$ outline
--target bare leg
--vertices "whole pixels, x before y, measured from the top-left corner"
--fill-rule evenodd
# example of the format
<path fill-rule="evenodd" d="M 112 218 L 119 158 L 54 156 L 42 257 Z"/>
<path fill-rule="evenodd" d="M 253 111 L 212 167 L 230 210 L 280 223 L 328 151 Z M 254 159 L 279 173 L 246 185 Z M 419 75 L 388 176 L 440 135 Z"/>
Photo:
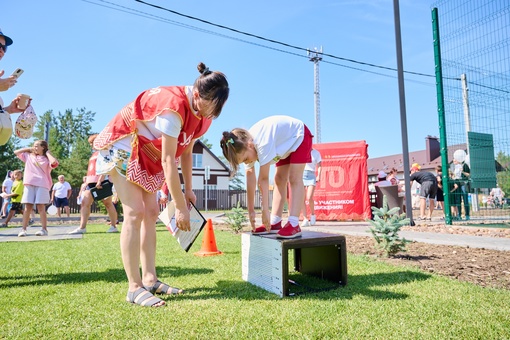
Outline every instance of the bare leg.
<path fill-rule="evenodd" d="M 311 215 L 315 215 L 314 204 L 314 200 L 313 200 L 315 188 L 315 186 L 311 185 L 312 186 L 308 186 L 306 192 L 306 200 L 308 201 L 308 205 L 310 209 Z"/>
<path fill-rule="evenodd" d="M 425 217 L 426 203 L 426 198 L 422 197 L 420 197 L 420 217 L 423 218 Z"/>
<path fill-rule="evenodd" d="M 290 166 L 288 165 L 284 165 L 282 166 L 276 167 L 275 178 L 275 184 L 273 192 L 273 200 L 271 212 L 272 215 L 281 217 L 282 216 L 284 204 L 286 200 L 287 192 L 287 184 Z M 296 202 L 299 204 L 299 208 L 296 213 L 299 213 L 303 200 Z M 295 199 L 290 199 L 290 204 L 296 204 Z M 302 173 L 301 176 L 301 190 L 303 190 L 302 179 Z M 294 195 L 293 191 L 291 195 Z"/>
<path fill-rule="evenodd" d="M 112 201 L 112 197 L 111 196 L 103 200 L 103 202 L 108 213 L 110 220 L 110 225 L 113 227 L 115 227 L 117 223 L 118 217 L 117 212 L 114 205 Z M 155 215 L 157 216 L 158 214 L 156 213 Z"/>
<path fill-rule="evenodd" d="M 142 263 L 144 274 L 148 276 L 152 270 L 155 278 L 155 254 L 156 242 L 155 223 L 158 214 L 155 213 L 156 199 L 155 194 L 148 194 L 141 188 L 134 184 L 129 182 L 114 170 L 110 174 L 110 179 L 114 184 L 119 197 L 123 205 L 124 219 L 121 232 L 120 245 L 123 264 L 129 284 L 128 290 L 132 293 L 143 286 L 139 263 L 143 253 Z M 165 305 L 164 300 L 154 306 Z M 146 234 L 150 227 L 154 232 Z M 144 222 L 143 230 L 144 234 L 142 237 L 142 222 Z M 148 226 L 147 223 L 152 223 L 154 220 L 154 225 Z"/>
<path fill-rule="evenodd" d="M 155 261 L 156 257 L 156 244 L 157 240 L 156 235 L 156 230 L 155 226 L 158 218 L 159 208 L 156 198 L 156 194 L 144 192 L 144 201 L 146 202 L 144 219 L 141 225 L 141 251 L 140 258 L 142 266 L 142 280 L 145 286 L 153 286 L 157 279 Z"/>
<path fill-rule="evenodd" d="M 435 204 L 435 200 L 429 198 L 429 211 L 427 215 L 428 215 L 427 218 L 431 219 L 434 210 Z"/>
<path fill-rule="evenodd" d="M 303 182 L 303 173 L 305 165 L 304 163 L 302 164 L 289 164 L 287 172 L 288 176 L 288 180 L 290 185 L 292 196 L 290 200 L 289 217 L 292 216 L 299 217 L 299 213 L 302 207 L 302 202 L 304 201 L 305 193 Z"/>
<path fill-rule="evenodd" d="M 41 223 L 42 228 L 43 230 L 47 230 L 47 220 L 46 205 L 44 204 L 37 204 L 37 208 L 39 212 Z M 29 215 L 28 213 L 27 218 L 27 222 L 28 224 Z M 23 222 L 25 222 L 25 213 L 24 216 Z"/>
<path fill-rule="evenodd" d="M 25 208 L 23 212 L 23 218 L 22 225 L 22 229 L 26 231 L 27 228 L 29 223 L 30 217 L 30 215 L 33 209 L 34 204 L 25 203 Z"/>
<path fill-rule="evenodd" d="M 91 211 L 91 206 L 93 202 L 93 199 L 91 194 L 89 190 L 85 190 L 82 195 L 82 199 L 80 213 L 80 229 L 86 229 L 86 227 Z"/>

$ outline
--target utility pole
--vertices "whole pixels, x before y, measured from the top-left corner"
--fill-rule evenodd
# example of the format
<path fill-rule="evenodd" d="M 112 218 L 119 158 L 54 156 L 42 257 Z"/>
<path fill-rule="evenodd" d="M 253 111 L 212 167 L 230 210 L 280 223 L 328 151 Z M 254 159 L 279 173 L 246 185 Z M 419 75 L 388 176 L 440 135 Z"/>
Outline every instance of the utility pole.
<path fill-rule="evenodd" d="M 313 51 L 307 50 L 308 56 L 310 61 L 314 62 L 314 101 L 315 123 L 315 133 L 314 135 L 316 143 L 321 143 L 320 113 L 320 94 L 319 71 L 319 63 L 322 59 L 322 45 L 319 50 L 315 47 Z"/>

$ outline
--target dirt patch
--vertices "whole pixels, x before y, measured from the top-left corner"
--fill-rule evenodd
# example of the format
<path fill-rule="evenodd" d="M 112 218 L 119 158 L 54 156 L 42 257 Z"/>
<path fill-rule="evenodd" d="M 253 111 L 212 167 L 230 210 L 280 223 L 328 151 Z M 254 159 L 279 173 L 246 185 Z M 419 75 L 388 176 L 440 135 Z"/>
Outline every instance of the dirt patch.
<path fill-rule="evenodd" d="M 487 249 L 413 242 L 407 245 L 407 251 L 390 258 L 380 257 L 372 237 L 346 235 L 346 240 L 348 253 L 369 256 L 377 260 L 397 265 L 415 266 L 427 272 L 450 277 L 461 281 L 465 281 L 485 287 L 510 289 L 510 251 L 503 251 Z M 510 238 L 510 229 L 504 228 L 486 228 L 467 226 L 449 226 L 442 224 L 422 223 L 412 227 L 405 227 L 401 229 L 422 232 L 428 232 L 460 234 L 489 237 L 505 237 Z M 215 224 L 215 227 L 226 230 L 232 230 L 225 224 Z"/>
<path fill-rule="evenodd" d="M 481 286 L 510 289 L 510 252 L 478 248 L 442 245 L 414 242 L 407 245 L 407 251 L 390 258 L 379 257 L 374 244 L 374 240 L 370 237 L 365 237 L 351 236 L 347 235 L 346 238 L 348 252 L 352 254 L 361 254 L 370 256 L 378 260 L 387 262 L 396 265 L 410 265 L 418 267 L 424 271 L 446 276 L 460 280 L 470 282 Z M 507 235 L 504 233 L 497 233 L 501 235 Z"/>

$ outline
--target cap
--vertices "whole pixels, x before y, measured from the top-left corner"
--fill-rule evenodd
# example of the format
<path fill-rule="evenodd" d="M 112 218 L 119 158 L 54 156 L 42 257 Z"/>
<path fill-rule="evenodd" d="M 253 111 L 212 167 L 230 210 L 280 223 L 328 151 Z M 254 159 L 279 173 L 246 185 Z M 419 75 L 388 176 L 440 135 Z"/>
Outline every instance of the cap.
<path fill-rule="evenodd" d="M 411 169 L 411 171 L 416 170 L 416 171 L 420 171 L 420 167 L 418 166 L 412 166 Z"/>
<path fill-rule="evenodd" d="M 37 117 L 31 105 L 29 105 L 25 111 L 19 116 L 15 124 L 15 133 L 19 138 L 24 139 L 28 139 L 32 137 L 34 128 L 37 121 Z"/>
<path fill-rule="evenodd" d="M 378 178 L 386 178 L 387 176 L 387 175 L 384 171 L 380 171 L 378 174 Z"/>
<path fill-rule="evenodd" d="M 9 37 L 3 34 L 2 30 L 0 28 L 0 36 L 3 36 L 4 37 L 6 46 L 8 46 L 12 44 L 13 42 L 13 40 Z"/>
<path fill-rule="evenodd" d="M 412 168 L 417 168 L 417 170 L 421 170 L 421 166 L 417 163 L 413 163 L 411 167 Z"/>

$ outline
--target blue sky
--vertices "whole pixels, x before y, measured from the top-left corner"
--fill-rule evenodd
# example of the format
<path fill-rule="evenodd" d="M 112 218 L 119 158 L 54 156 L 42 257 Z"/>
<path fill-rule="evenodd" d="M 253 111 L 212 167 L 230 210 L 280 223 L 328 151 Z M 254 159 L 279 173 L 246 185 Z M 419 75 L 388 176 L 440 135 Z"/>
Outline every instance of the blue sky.
<path fill-rule="evenodd" d="M 15 41 L 0 63 L 8 75 L 18 66 L 26 70 L 15 87 L 1 94 L 6 103 L 19 92 L 32 95 L 35 112 L 41 114 L 48 110 L 63 112 L 67 109 L 85 108 L 96 113 L 93 129 L 99 132 L 115 114 L 143 90 L 160 85 L 189 85 L 199 76 L 195 66 L 202 61 L 212 69 L 222 71 L 227 75 L 231 89 L 230 97 L 221 115 L 214 123 L 206 135 L 216 154 L 221 153 L 218 143 L 222 131 L 238 127 L 248 127 L 268 115 L 285 114 L 300 118 L 315 132 L 314 105 L 314 69 L 305 52 L 215 27 L 142 4 L 133 0 L 47 0 L 3 1 L 0 28 Z M 305 49 L 322 46 L 325 54 L 396 69 L 396 56 L 393 5 L 392 0 L 234 1 L 180 1 L 146 0 L 151 3 L 191 16 Z M 370 158 L 402 153 L 397 73 L 325 56 L 320 64 L 321 142 L 367 141 Z M 400 0 L 400 8 L 404 70 L 434 75 L 434 65 L 430 3 L 426 1 Z M 439 136 L 434 77 L 406 75 L 405 83 L 409 152 L 424 149 L 426 135 Z"/>

